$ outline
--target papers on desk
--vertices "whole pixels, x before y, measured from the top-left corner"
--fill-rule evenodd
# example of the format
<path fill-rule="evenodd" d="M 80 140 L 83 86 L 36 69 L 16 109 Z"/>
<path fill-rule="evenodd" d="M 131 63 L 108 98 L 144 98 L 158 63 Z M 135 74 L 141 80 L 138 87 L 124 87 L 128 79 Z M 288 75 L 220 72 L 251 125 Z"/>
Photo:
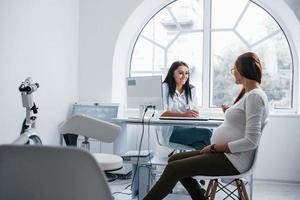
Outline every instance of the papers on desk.
<path fill-rule="evenodd" d="M 210 119 L 208 118 L 204 118 L 196 117 L 198 118 L 192 117 L 164 117 L 162 116 L 158 118 L 161 120 L 185 120 L 200 121 L 207 121 Z"/>
<path fill-rule="evenodd" d="M 195 118 L 193 117 L 164 117 L 162 116 L 158 118 L 161 120 L 183 120 L 198 121 L 206 121 L 213 120 L 222 121 L 225 119 L 220 118 L 216 118 L 200 117 Z"/>

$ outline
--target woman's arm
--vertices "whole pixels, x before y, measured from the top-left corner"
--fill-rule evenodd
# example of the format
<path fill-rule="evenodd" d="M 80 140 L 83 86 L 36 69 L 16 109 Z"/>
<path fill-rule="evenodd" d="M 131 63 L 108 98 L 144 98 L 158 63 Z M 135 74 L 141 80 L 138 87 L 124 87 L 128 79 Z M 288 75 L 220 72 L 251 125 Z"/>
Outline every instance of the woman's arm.
<path fill-rule="evenodd" d="M 161 116 L 168 117 L 198 117 L 199 114 L 198 111 L 192 110 L 190 110 L 186 112 L 179 112 L 165 111 L 164 114 L 163 112 Z"/>
<path fill-rule="evenodd" d="M 249 94 L 245 100 L 245 113 L 246 121 L 245 130 L 245 134 L 244 138 L 227 143 L 229 148 L 232 153 L 239 152 L 243 152 L 255 149 L 258 145 L 260 140 L 261 135 L 262 119 L 265 108 L 264 102 L 262 98 L 259 94 L 255 93 L 251 93 L 253 94 Z"/>
<path fill-rule="evenodd" d="M 193 109 L 188 110 L 185 112 L 170 111 L 170 101 L 172 101 L 173 100 L 169 98 L 169 89 L 167 83 L 163 83 L 162 85 L 163 89 L 164 108 L 164 111 L 161 116 L 168 117 L 198 117 L 199 114 L 197 110 Z M 195 91 L 195 88 L 193 88 L 192 93 L 193 97 L 192 98 L 192 102 L 190 102 L 193 107 L 197 107 L 193 105 L 197 105 L 197 99 Z"/>
<path fill-rule="evenodd" d="M 228 145 L 229 144 L 210 144 L 212 145 L 208 145 L 203 148 L 200 152 L 201 153 L 231 153 L 229 148 Z"/>

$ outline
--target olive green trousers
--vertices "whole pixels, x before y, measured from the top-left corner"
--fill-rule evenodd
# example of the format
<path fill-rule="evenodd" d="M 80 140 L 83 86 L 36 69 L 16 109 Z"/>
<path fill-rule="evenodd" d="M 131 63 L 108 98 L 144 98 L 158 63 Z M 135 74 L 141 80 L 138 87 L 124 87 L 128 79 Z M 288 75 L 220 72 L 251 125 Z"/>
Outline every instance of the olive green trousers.
<path fill-rule="evenodd" d="M 200 151 L 187 151 L 189 152 L 177 153 L 170 157 L 167 165 L 164 171 L 159 179 L 145 197 L 144 200 L 158 200 L 162 199 L 168 195 L 176 185 L 179 180 L 193 199 L 198 200 L 204 199 L 203 191 L 197 180 L 191 177 L 199 175 L 208 175 L 212 176 L 225 175 L 235 175 L 240 173 L 238 171 L 227 158 L 224 153 L 217 153 L 201 154 Z"/>

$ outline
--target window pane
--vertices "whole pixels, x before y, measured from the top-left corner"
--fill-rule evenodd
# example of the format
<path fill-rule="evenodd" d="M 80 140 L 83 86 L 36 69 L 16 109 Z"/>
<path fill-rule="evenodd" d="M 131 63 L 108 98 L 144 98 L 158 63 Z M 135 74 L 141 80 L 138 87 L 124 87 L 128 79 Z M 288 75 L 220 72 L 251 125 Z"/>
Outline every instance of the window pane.
<path fill-rule="evenodd" d="M 264 67 L 262 87 L 265 89 L 271 104 L 272 108 L 277 108 L 292 109 L 292 101 L 293 65 L 290 49 L 287 41 L 282 31 L 276 21 L 264 10 L 255 4 L 250 2 L 245 8 L 246 8 L 237 25 L 236 29 L 226 31 L 218 30 L 219 26 L 218 23 L 227 24 L 225 15 L 231 16 L 233 11 L 225 9 L 221 12 L 212 11 L 213 23 L 216 17 L 219 21 L 214 24 L 214 31 L 211 35 L 212 69 L 212 99 L 209 106 L 220 106 L 223 102 L 232 103 L 239 91 L 239 87 L 233 85 L 233 79 L 229 71 L 233 64 L 237 56 L 246 51 L 253 51 L 258 53 Z M 213 7 L 217 8 L 223 4 L 219 1 L 213 0 Z M 224 18 L 224 22 L 220 21 Z M 222 28 L 229 28 L 224 26 Z M 229 0 L 228 2 L 234 2 Z"/>
<path fill-rule="evenodd" d="M 285 37 L 283 33 L 279 33 L 258 45 L 254 50 L 259 53 L 261 57 L 261 61 L 263 65 L 263 81 L 262 85 L 267 94 L 269 100 L 273 108 L 292 108 L 292 79 L 293 81 L 292 72 L 292 60 L 288 44 Z"/>
<path fill-rule="evenodd" d="M 167 55 L 168 60 L 167 62 L 168 68 L 174 61 L 179 60 L 181 60 L 185 62 L 189 65 L 190 69 L 190 81 L 197 89 L 197 91 L 199 106 L 202 106 L 202 78 L 203 66 L 202 62 L 203 48 L 203 33 L 201 32 L 197 32 L 195 33 L 191 33 L 181 34 L 174 42 L 170 47 L 168 50 Z"/>
<path fill-rule="evenodd" d="M 251 3 L 245 13 L 243 17 L 237 27 L 237 30 L 242 36 L 249 44 L 252 44 L 262 39 L 275 31 L 280 29 L 277 23 L 276 22 L 268 13 L 258 6 L 252 3 Z"/>
<path fill-rule="evenodd" d="M 130 75 L 134 76 L 156 74 L 161 74 L 165 76 L 170 66 L 174 61 L 181 60 L 189 64 L 191 72 L 191 83 L 197 87 L 198 100 L 201 106 L 202 104 L 202 74 L 203 34 L 201 29 L 203 29 L 203 0 L 178 0 L 163 9 L 159 12 L 147 23 L 138 39 L 134 48 L 131 60 L 131 68 Z"/>
<path fill-rule="evenodd" d="M 166 47 L 169 43 L 175 37 L 177 32 L 179 31 L 175 24 L 174 20 L 171 17 L 170 12 L 166 9 L 164 9 L 161 11 L 152 18 L 145 27 L 141 34 L 145 37 L 164 47 Z"/>
<path fill-rule="evenodd" d="M 212 67 L 212 96 L 210 104 L 211 107 L 220 107 L 224 103 L 228 104 L 232 104 L 241 87 L 234 84 L 234 80 L 232 76 L 230 71 L 234 64 L 236 57 L 247 50 L 247 48 L 239 38 L 231 31 L 224 32 L 223 30 L 219 32 L 213 32 L 211 37 L 212 43 L 212 59 L 211 63 Z"/>
<path fill-rule="evenodd" d="M 136 44 L 132 57 L 131 64 L 131 72 L 134 73 L 138 71 L 143 72 L 147 72 L 158 71 L 162 71 L 164 67 L 164 52 L 163 50 L 147 40 L 141 37 L 140 37 Z"/>
<path fill-rule="evenodd" d="M 213 29 L 220 28 L 233 28 L 235 24 L 236 24 L 238 19 L 242 13 L 243 10 L 248 2 L 248 0 L 213 0 L 212 3 L 212 27 Z"/>
<path fill-rule="evenodd" d="M 182 0 L 172 4 L 169 6 L 172 13 L 173 13 L 176 20 L 182 30 L 184 30 L 203 29 L 203 1 L 201 0 Z"/>

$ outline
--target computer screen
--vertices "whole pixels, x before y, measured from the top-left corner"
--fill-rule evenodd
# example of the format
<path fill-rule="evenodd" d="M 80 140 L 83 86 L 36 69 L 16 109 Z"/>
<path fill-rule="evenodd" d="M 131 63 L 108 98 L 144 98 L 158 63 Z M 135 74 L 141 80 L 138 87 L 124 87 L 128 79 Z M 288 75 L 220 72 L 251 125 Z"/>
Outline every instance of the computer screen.
<path fill-rule="evenodd" d="M 127 108 L 137 109 L 141 106 L 155 106 L 156 111 L 157 110 L 163 110 L 162 89 L 162 77 L 160 76 L 142 76 L 138 77 L 131 77 L 127 78 Z"/>

